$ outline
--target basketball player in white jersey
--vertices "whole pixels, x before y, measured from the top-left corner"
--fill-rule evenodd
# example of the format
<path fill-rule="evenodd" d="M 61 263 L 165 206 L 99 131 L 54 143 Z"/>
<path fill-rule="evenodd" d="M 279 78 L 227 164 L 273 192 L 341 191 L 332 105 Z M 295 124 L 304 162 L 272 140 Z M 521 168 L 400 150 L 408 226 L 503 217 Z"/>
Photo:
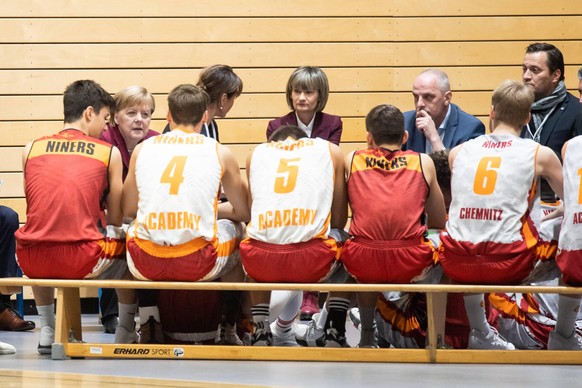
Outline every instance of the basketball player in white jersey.
<path fill-rule="evenodd" d="M 342 153 L 338 146 L 318 138 L 307 138 L 304 132 L 295 126 L 288 126 L 278 129 L 273 135 L 270 142 L 259 145 L 247 159 L 251 208 L 251 221 L 247 228 L 248 238 L 241 243 L 241 258 L 247 275 L 253 280 L 259 282 L 289 282 L 306 283 L 326 280 L 337 271 L 343 272 L 344 282 L 348 277 L 338 261 L 338 250 L 337 241 L 341 241 L 340 233 L 347 222 L 347 201 Z M 349 301 L 344 293 L 329 297 L 330 310 L 326 327 L 326 346 L 341 347 L 347 346 L 345 339 L 345 322 Z M 252 341 L 253 345 L 268 346 L 272 344 L 272 334 L 269 325 L 269 292 L 252 292 L 252 313 L 255 326 Z M 290 330 L 292 321 L 280 330 Z"/>
<path fill-rule="evenodd" d="M 556 262 L 562 273 L 562 279 L 565 284 L 572 286 L 582 286 L 582 157 L 582 136 L 578 136 L 565 143 L 562 150 L 564 186 L 564 214 L 559 238 Z M 548 349 L 555 350 L 577 350 L 582 349 L 582 337 L 576 331 L 576 321 L 580 308 L 581 295 L 568 295 L 562 294 L 559 298 L 555 330 L 549 334 Z"/>
<path fill-rule="evenodd" d="M 490 118 L 491 134 L 484 135 L 456 147 L 449 154 L 452 178 L 451 186 L 452 198 L 446 230 L 440 235 L 444 250 L 440 255 L 440 261 L 445 272 L 453 282 L 473 284 L 518 284 L 526 278 L 533 268 L 538 258 L 538 232 L 531 217 L 539 216 L 539 212 L 531 213 L 532 203 L 539 200 L 538 177 L 544 177 L 558 196 L 562 198 L 562 174 L 560 161 L 552 150 L 533 141 L 519 138 L 522 126 L 529 121 L 529 111 L 534 98 L 532 90 L 520 82 L 505 81 L 493 92 Z M 464 300 L 470 326 L 468 349 L 515 349 L 514 345 L 504 339 L 487 323 L 485 311 L 483 294 L 466 294 Z"/>
<path fill-rule="evenodd" d="M 243 223 L 250 218 L 246 187 L 241 178 L 238 163 L 229 149 L 214 140 L 199 133 L 203 124 L 207 119 L 208 95 L 202 88 L 191 85 L 179 85 L 171 91 L 168 97 L 170 132 L 148 140 L 137 146 L 133 153 L 123 191 L 124 216 L 135 219 L 127 233 L 128 255 L 128 266 L 135 277 L 142 280 L 209 281 L 219 278 L 225 281 L 242 281 L 244 277 L 238 254 L 238 246 L 243 233 Z M 155 292 L 139 296 L 139 310 L 142 327 L 141 343 L 157 343 L 163 340 Z M 235 336 L 236 302 L 231 300 L 226 313 L 226 329 Z M 221 185 L 230 202 L 218 203 Z"/>

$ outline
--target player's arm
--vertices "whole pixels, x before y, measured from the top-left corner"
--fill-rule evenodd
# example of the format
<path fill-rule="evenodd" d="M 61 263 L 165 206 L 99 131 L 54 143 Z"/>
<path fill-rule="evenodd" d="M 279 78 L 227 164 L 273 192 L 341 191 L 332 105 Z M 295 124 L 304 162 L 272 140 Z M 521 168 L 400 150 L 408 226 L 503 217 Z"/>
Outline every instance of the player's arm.
<path fill-rule="evenodd" d="M 334 228 L 343 229 L 347 222 L 348 209 L 347 206 L 347 190 L 345 178 L 345 162 L 343 154 L 341 150 L 337 145 L 330 143 L 330 150 L 334 167 L 334 189 L 331 210 L 331 227 Z"/>
<path fill-rule="evenodd" d="M 345 158 L 345 173 L 346 181 L 348 180 L 351 172 L 351 166 L 355 151 L 350 151 Z"/>
<path fill-rule="evenodd" d="M 123 218 L 122 207 L 121 200 L 122 202 L 122 191 L 123 187 L 122 178 L 122 161 L 120 152 L 116 147 L 112 147 L 111 152 L 111 156 L 108 170 L 109 188 L 109 192 L 106 199 L 107 216 L 107 225 L 121 226 Z"/>
<path fill-rule="evenodd" d="M 438 184 L 434 163 L 430 157 L 426 154 L 420 154 L 423 173 L 426 181 L 429 187 L 429 193 L 425 205 L 425 210 L 427 214 L 427 225 L 429 228 L 444 229 L 446 221 L 446 210 L 442 193 Z"/>
<path fill-rule="evenodd" d="M 247 185 L 248 205 L 248 209 L 252 209 L 252 199 L 251 182 L 250 177 L 251 161 L 254 150 L 247 156 L 246 163 L 246 167 Z"/>
<path fill-rule="evenodd" d="M 540 176 L 546 179 L 555 194 L 557 194 L 559 198 L 563 198 L 563 183 L 562 166 L 558 157 L 551 148 L 540 146 L 536 158 L 536 175 Z"/>
<path fill-rule="evenodd" d="M 219 203 L 218 210 L 218 219 L 228 219 L 240 222 L 248 222 L 250 219 L 250 215 L 247 184 L 241 178 L 239 166 L 232 152 L 225 146 L 218 144 L 218 154 L 224 169 L 222 180 L 224 192 L 229 202 Z"/>
<path fill-rule="evenodd" d="M 141 149 L 141 144 L 138 144 L 134 150 L 131 157 L 127 176 L 123 185 L 123 197 L 122 199 L 124 220 L 128 223 L 136 217 L 138 205 L 138 193 L 135 170 L 136 170 L 136 161 Z"/>
<path fill-rule="evenodd" d="M 25 147 L 22 154 L 22 171 L 24 172 L 25 170 L 27 159 L 33 144 L 33 142 L 29 142 Z M 25 178 L 26 174 L 23 174 L 23 186 L 26 193 L 26 185 Z"/>

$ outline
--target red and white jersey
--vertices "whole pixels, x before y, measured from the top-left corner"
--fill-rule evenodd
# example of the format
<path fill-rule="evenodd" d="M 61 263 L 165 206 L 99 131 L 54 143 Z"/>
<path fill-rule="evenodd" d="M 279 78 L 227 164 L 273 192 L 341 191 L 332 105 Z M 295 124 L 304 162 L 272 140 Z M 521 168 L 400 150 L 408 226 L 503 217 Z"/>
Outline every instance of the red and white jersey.
<path fill-rule="evenodd" d="M 539 144 L 529 139 L 521 139 L 515 136 L 490 134 L 482 136 L 464 143 L 457 155 L 452 168 L 452 197 L 446 229 L 450 237 L 460 243 L 491 243 L 507 247 L 507 253 L 525 250 L 535 246 L 538 240 L 538 233 L 530 217 L 531 207 L 537 196 L 535 164 Z"/>
<path fill-rule="evenodd" d="M 178 128 L 168 133 L 145 140 L 137 159 L 135 170 L 137 187 L 139 195 L 138 209 L 132 236 L 151 241 L 159 245 L 172 246 L 189 242 L 197 238 L 201 238 L 207 241 L 215 241 L 217 228 L 217 201 L 223 170 L 217 151 L 218 144 L 215 140 L 196 133 L 186 133 Z"/>
<path fill-rule="evenodd" d="M 560 251 L 582 251 L 582 135 L 570 140 L 567 144 L 563 162 L 564 196 L 564 213 L 558 246 Z"/>
<path fill-rule="evenodd" d="M 36 140 L 31 147 L 24 170 L 26 200 L 27 204 L 27 223 L 14 234 L 20 246 L 30 246 L 39 242 L 54 243 L 67 243 L 102 240 L 106 233 L 102 215 L 104 200 L 109 189 L 108 182 L 108 172 L 112 146 L 105 142 L 88 136 L 76 129 L 65 129 L 59 133 Z"/>
<path fill-rule="evenodd" d="M 327 238 L 330 229 L 331 207 L 334 188 L 334 170 L 329 143 L 319 138 L 311 139 L 306 138 L 295 140 L 289 138 L 284 141 L 264 143 L 258 146 L 254 151 L 251 158 L 249 183 L 252 197 L 251 221 L 247 228 L 247 236 L 253 239 L 274 244 L 288 244 L 308 241 L 318 237 Z"/>

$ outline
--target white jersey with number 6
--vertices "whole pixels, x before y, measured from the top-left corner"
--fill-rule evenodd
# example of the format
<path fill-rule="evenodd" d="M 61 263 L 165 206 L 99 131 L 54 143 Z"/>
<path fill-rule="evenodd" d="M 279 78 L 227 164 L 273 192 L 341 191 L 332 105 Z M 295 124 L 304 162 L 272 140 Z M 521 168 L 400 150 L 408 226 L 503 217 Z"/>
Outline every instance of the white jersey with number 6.
<path fill-rule="evenodd" d="M 558 247 L 563 251 L 582 251 L 582 136 L 578 136 L 570 140 L 567 144 L 565 156 L 563 163 L 564 191 L 564 213 Z"/>
<path fill-rule="evenodd" d="M 168 133 L 144 141 L 136 162 L 136 180 L 139 197 L 137 216 L 135 222 L 135 232 L 138 238 L 151 241 L 159 245 L 174 246 L 200 238 L 212 242 L 216 237 L 217 201 L 223 169 L 217 153 L 217 142 L 213 139 L 194 133 L 186 133 L 178 128 Z"/>
<path fill-rule="evenodd" d="M 253 152 L 250 165 L 250 186 L 252 197 L 251 221 L 246 230 L 249 238 L 274 244 L 289 244 L 308 241 L 318 237 L 327 238 L 330 227 L 330 219 L 334 185 L 334 168 L 328 142 L 319 138 L 313 139 L 306 138 L 295 140 L 289 138 L 284 141 L 264 143 L 258 146 Z"/>
<path fill-rule="evenodd" d="M 537 234 L 529 213 L 536 194 L 535 173 L 536 155 L 540 144 L 513 136 L 489 134 L 480 136 L 463 144 L 454 161 L 452 172 L 452 198 L 447 225 L 447 232 L 456 241 L 474 243 L 489 242 L 503 244 L 509 244 L 524 241 L 529 248 L 537 243 Z"/>

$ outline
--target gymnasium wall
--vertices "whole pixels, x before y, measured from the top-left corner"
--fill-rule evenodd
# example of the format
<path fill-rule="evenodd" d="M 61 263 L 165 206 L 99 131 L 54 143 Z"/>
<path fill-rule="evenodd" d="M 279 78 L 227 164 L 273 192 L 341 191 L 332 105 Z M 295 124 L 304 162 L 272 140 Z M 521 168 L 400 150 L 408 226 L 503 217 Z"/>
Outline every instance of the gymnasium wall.
<path fill-rule="evenodd" d="M 267 121 L 288 112 L 284 92 L 288 77 L 294 68 L 301 65 L 321 66 L 329 77 L 331 93 L 325 112 L 342 116 L 344 121 L 342 147 L 346 152 L 364 146 L 365 133 L 363 118 L 372 107 L 381 103 L 391 103 L 406 111 L 413 108 L 411 85 L 416 75 L 426 67 L 439 67 L 450 75 L 454 103 L 486 122 L 491 92 L 502 79 L 520 79 L 523 54 L 526 46 L 533 41 L 546 41 L 557 45 L 565 55 L 567 88 L 577 89 L 576 72 L 582 61 L 582 2 L 546 1 L 537 0 L 491 1 L 416 0 L 408 1 L 384 0 L 346 1 L 225 0 L 218 2 L 175 0 L 103 0 L 96 2 L 58 0 L 44 1 L 3 1 L 0 17 L 0 178 L 0 204 L 14 208 L 25 223 L 25 201 L 23 197 L 21 158 L 22 147 L 33 139 L 62 129 L 62 93 L 66 85 L 77 79 L 94 79 L 112 93 L 132 84 L 143 85 L 154 94 L 157 104 L 152 129 L 161 130 L 165 125 L 167 93 L 178 83 L 194 83 L 201 68 L 218 62 L 232 65 L 244 81 L 244 90 L 226 119 L 219 120 L 222 142 L 232 147 L 242 167 L 247 155 L 257 143 L 264 141 Z"/>

